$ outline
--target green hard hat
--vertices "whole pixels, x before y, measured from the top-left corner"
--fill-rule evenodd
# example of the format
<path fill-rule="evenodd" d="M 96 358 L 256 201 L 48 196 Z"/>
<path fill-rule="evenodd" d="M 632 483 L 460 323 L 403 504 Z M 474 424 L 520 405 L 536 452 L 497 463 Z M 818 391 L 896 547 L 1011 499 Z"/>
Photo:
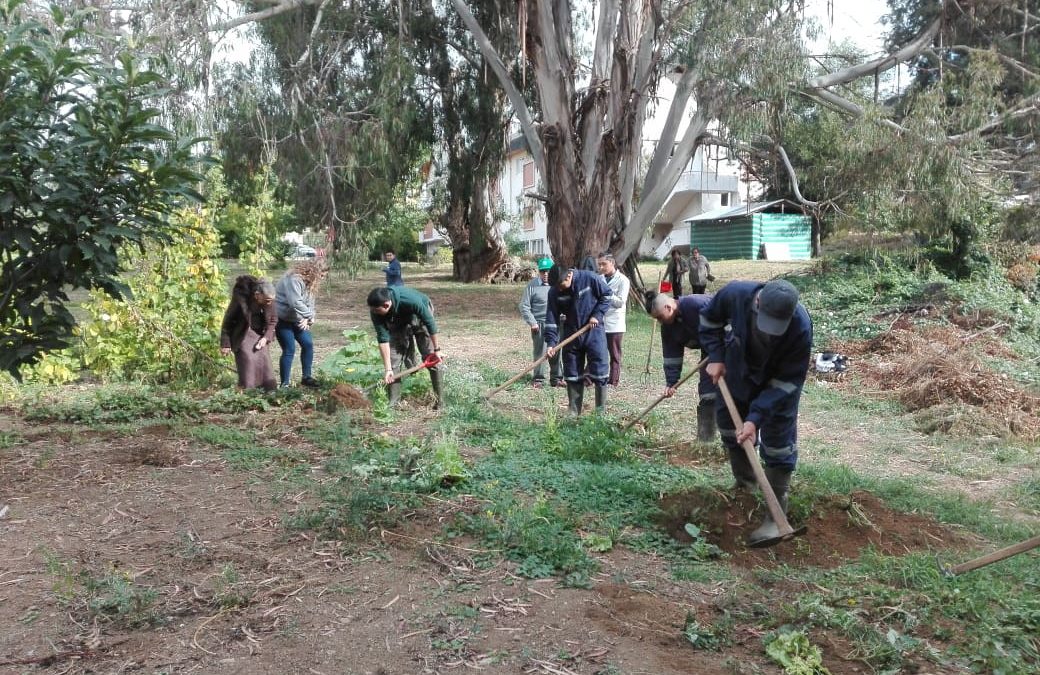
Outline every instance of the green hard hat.
<path fill-rule="evenodd" d="M 554 264 L 551 258 L 547 257 L 543 257 L 537 261 L 537 267 L 539 271 L 547 271 L 551 269 Z"/>

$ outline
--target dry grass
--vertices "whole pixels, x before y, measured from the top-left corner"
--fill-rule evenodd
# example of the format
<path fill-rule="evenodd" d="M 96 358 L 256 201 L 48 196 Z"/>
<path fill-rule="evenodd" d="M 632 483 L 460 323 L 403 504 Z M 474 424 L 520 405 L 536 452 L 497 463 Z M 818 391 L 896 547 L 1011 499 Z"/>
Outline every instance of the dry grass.
<path fill-rule="evenodd" d="M 909 411 L 914 412 L 920 426 L 930 432 L 940 431 L 957 435 L 1020 436 L 1030 440 L 1040 439 L 1040 398 L 1020 387 L 1005 375 L 992 371 L 981 360 L 981 354 L 1009 357 L 1010 353 L 996 338 L 996 325 L 970 332 L 957 326 L 929 326 L 920 328 L 905 322 L 869 341 L 841 344 L 838 350 L 857 357 L 860 384 L 870 389 L 897 392 L 897 398 Z M 977 327 L 978 323 L 963 322 L 966 326 Z"/>

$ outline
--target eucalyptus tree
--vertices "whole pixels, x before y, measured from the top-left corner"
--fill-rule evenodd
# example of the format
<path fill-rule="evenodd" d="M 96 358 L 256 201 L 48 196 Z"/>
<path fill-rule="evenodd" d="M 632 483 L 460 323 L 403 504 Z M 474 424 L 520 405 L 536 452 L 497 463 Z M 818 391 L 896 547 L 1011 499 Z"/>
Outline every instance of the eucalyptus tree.
<path fill-rule="evenodd" d="M 501 85 L 488 71 L 488 66 L 465 26 L 446 5 L 424 0 L 410 20 L 410 32 L 424 68 L 423 76 L 431 93 L 428 100 L 436 128 L 434 163 L 439 165 L 442 175 L 431 182 L 440 229 L 448 234 L 453 249 L 453 277 L 464 282 L 489 279 L 508 258 L 498 221 L 501 204 L 499 178 L 508 145 L 509 112 Z M 490 26 L 488 34 L 498 47 L 507 51 L 516 49 L 514 23 L 509 18 L 512 8 L 497 0 L 479 0 L 473 8 Z"/>
<path fill-rule="evenodd" d="M 549 226 L 550 245 L 556 258 L 570 262 L 609 247 L 621 262 L 633 253 L 696 150 L 706 142 L 716 124 L 725 126 L 757 112 L 756 106 L 764 99 L 784 92 L 791 82 L 804 79 L 804 61 L 800 48 L 801 3 L 796 0 L 734 0 L 730 2 L 687 0 L 611 0 L 590 4 L 566 0 L 520 0 L 518 16 L 521 53 L 504 58 L 487 35 L 487 22 L 474 14 L 466 0 L 451 0 L 507 93 L 543 182 L 543 200 Z M 645 165 L 643 157 L 646 120 L 659 107 L 666 122 Z M 515 59 L 532 80 L 533 100 L 528 102 L 516 77 Z M 666 76 L 676 83 L 670 102 L 659 97 L 659 87 Z"/>

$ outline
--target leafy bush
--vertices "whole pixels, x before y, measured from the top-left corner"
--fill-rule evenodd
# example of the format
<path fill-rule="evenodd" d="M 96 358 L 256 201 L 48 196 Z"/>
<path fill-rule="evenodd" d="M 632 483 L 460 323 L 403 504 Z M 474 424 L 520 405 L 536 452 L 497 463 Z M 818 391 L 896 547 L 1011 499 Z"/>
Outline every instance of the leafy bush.
<path fill-rule="evenodd" d="M 76 330 L 82 339 L 81 352 L 84 365 L 102 379 L 145 381 L 210 381 L 225 361 L 218 360 L 220 325 L 228 296 L 223 276 L 214 259 L 217 254 L 218 242 L 210 217 L 204 212 L 179 212 L 180 237 L 166 246 L 147 247 L 143 254 L 123 251 L 137 269 L 137 274 L 127 280 L 133 297 L 125 302 L 94 291 L 84 308 L 91 317 Z"/>
<path fill-rule="evenodd" d="M 317 366 L 318 370 L 333 381 L 345 382 L 360 388 L 377 388 L 385 373 L 378 343 L 368 332 L 356 329 L 342 331 L 345 344 L 327 357 Z M 402 390 L 404 394 L 418 395 L 430 390 L 430 382 L 428 377 L 411 376 L 402 380 Z"/>
<path fill-rule="evenodd" d="M 153 103 L 167 87 L 161 74 L 142 67 L 124 41 L 87 33 L 88 10 L 67 16 L 55 6 L 49 18 L 53 29 L 36 20 L 19 0 L 0 1 L 0 76 L 4 88 L 0 101 L 4 149 L 0 154 L 0 297 L 0 368 L 16 374 L 21 365 L 35 362 L 42 353 L 67 347 L 76 321 L 67 307 L 69 288 L 93 288 L 118 298 L 126 291 L 118 276 L 125 269 L 119 250 L 152 242 L 169 242 L 176 229 L 165 218 L 179 201 L 200 199 L 192 186 L 199 179 L 191 168 L 198 163 L 191 153 L 195 140 L 182 141 L 161 125 L 160 110 Z M 94 48 L 101 43 L 117 51 L 113 53 Z"/>

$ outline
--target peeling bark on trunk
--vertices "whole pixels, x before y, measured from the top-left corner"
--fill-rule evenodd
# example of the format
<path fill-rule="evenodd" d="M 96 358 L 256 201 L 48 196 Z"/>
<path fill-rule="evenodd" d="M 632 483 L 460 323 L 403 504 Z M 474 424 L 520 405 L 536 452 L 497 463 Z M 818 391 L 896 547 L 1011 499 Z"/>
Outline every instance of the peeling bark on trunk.
<path fill-rule="evenodd" d="M 453 257 L 453 278 L 458 281 L 467 282 L 488 281 L 509 258 L 503 242 L 496 230 L 487 203 L 489 181 L 485 175 L 471 175 L 472 184 L 467 192 L 462 185 L 456 185 L 454 191 L 449 187 L 449 194 L 454 194 L 442 219 L 442 227 L 448 233 L 452 243 Z M 466 179 L 461 176 L 448 181 L 462 182 Z"/>

